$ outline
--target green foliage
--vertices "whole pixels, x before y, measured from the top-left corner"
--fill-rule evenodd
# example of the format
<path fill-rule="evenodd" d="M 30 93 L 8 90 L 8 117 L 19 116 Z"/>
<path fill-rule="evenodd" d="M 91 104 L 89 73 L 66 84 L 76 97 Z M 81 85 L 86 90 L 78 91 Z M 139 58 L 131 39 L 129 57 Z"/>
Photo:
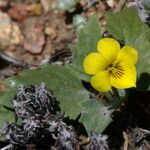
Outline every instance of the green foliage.
<path fill-rule="evenodd" d="M 118 39 L 123 41 L 126 44 L 135 47 L 138 51 L 139 55 L 137 67 L 138 77 L 139 78 L 138 83 L 138 88 L 141 90 L 148 90 L 150 87 L 150 63 L 149 59 L 150 59 L 149 55 L 150 41 L 150 31 L 149 27 L 142 22 L 141 21 L 135 9 L 131 8 L 125 8 L 120 12 L 113 14 L 114 13 L 109 13 L 107 16 L 107 29 L 112 35 Z"/>
<path fill-rule="evenodd" d="M 81 79 L 88 81 L 89 81 L 89 76 L 84 73 L 83 68 L 83 61 L 85 57 L 86 56 L 90 53 L 92 52 L 90 51 L 95 51 L 96 49 L 96 45 L 98 41 L 101 37 L 100 32 L 99 21 L 97 16 L 92 16 L 89 20 L 85 27 L 80 30 L 80 32 L 78 32 L 78 40 L 77 44 L 73 45 L 70 45 L 71 51 L 72 49 L 73 59 L 73 64 L 66 65 L 69 69 Z"/>
<path fill-rule="evenodd" d="M 26 85 L 30 85 L 32 84 L 39 85 L 43 80 L 46 84 L 47 88 L 51 89 L 56 97 L 59 106 L 61 110 L 61 112 L 64 112 L 66 116 L 68 116 L 72 119 L 76 119 L 76 118 L 80 113 L 82 114 L 80 120 L 85 126 L 88 131 L 93 131 L 102 132 L 111 121 L 111 119 L 110 115 L 111 111 L 107 109 L 104 105 L 97 100 L 93 98 L 94 99 L 90 99 L 89 92 L 84 89 L 80 80 L 75 76 L 67 69 L 65 67 L 59 66 L 46 66 L 38 70 L 26 70 L 21 72 L 17 75 L 9 78 L 3 81 L 3 83 L 7 88 L 5 92 L 1 92 L 0 94 L 0 98 L 1 104 L 5 106 L 10 107 L 10 101 L 14 98 L 18 85 L 22 84 Z M 1 115 L 5 115 L 0 113 L 0 117 L 1 119 Z M 7 111 L 4 113 L 9 114 Z M 1 123 L 4 120 L 0 120 Z"/>
<path fill-rule="evenodd" d="M 106 18 L 107 20 L 107 30 L 115 37 L 121 40 L 126 44 L 130 45 L 134 45 L 133 44 L 140 35 L 147 30 L 148 30 L 148 27 L 143 23 L 141 21 L 135 9 L 131 8 L 126 8 L 121 11 L 117 13 L 108 13 Z"/>
<path fill-rule="evenodd" d="M 78 32 L 78 42 L 74 45 L 69 45 L 72 51 L 73 57 L 73 63 L 65 65 L 65 67 L 59 66 L 45 66 L 40 69 L 36 70 L 26 70 L 21 72 L 17 75 L 4 80 L 2 84 L 6 87 L 5 91 L 0 91 L 0 121 L 2 125 L 6 121 L 14 122 L 14 114 L 12 111 L 8 111 L 4 106 L 12 108 L 10 100 L 14 98 L 18 85 L 23 84 L 27 86 L 32 84 L 39 85 L 43 80 L 46 84 L 47 88 L 51 89 L 56 97 L 59 106 L 61 111 L 65 113 L 65 115 L 70 117 L 70 119 L 75 119 L 80 113 L 82 114 L 80 120 L 86 127 L 87 131 L 91 131 L 102 132 L 111 121 L 110 115 L 113 110 L 108 110 L 108 107 L 106 107 L 99 101 L 95 98 L 90 98 L 91 93 L 90 93 L 82 86 L 81 80 L 89 81 L 89 76 L 84 73 L 83 68 L 83 61 L 86 56 L 91 52 L 96 50 L 96 45 L 98 41 L 101 37 L 100 34 L 99 21 L 96 16 L 92 16 L 89 20 L 85 27 Z M 107 16 L 107 29 L 113 36 L 122 41 L 126 44 L 134 47 L 138 50 L 139 54 L 139 58 L 137 68 L 139 80 L 138 83 L 139 87 L 143 90 L 147 90 L 150 82 L 150 69 L 149 65 L 150 63 L 149 58 L 150 36 L 150 29 L 143 23 L 141 21 L 134 9 L 127 8 L 122 11 L 114 14 L 110 12 Z M 123 97 L 126 95 L 120 92 L 119 95 Z"/>
<path fill-rule="evenodd" d="M 14 122 L 15 122 L 15 115 L 13 111 L 11 110 L 9 110 L 5 108 L 1 105 L 0 106 L 0 127 L 1 127 L 7 122 L 11 123 Z"/>

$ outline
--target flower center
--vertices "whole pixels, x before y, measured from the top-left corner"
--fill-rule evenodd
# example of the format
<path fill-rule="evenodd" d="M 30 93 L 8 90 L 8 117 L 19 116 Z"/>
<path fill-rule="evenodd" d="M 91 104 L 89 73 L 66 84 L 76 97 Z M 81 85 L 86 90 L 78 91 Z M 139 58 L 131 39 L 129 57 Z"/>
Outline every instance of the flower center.
<path fill-rule="evenodd" d="M 124 69 L 122 68 L 123 67 L 118 64 L 113 64 L 113 63 L 109 65 L 107 69 L 108 70 L 110 75 L 115 78 L 121 78 L 124 74 Z"/>

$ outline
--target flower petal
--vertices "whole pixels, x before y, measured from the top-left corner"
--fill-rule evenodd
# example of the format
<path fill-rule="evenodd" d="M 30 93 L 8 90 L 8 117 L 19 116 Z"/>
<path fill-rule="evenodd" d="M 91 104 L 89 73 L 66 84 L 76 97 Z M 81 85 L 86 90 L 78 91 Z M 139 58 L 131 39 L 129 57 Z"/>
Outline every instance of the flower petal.
<path fill-rule="evenodd" d="M 122 89 L 134 87 L 136 87 L 136 69 L 134 65 L 121 63 L 119 64 L 123 70 L 123 75 L 120 76 L 122 77 L 117 77 L 110 75 L 110 79 L 111 85 L 117 88 Z"/>
<path fill-rule="evenodd" d="M 105 71 L 101 72 L 97 74 L 91 78 L 91 84 L 96 90 L 101 92 L 105 92 L 109 91 L 111 87 L 109 74 L 108 71 Z"/>
<path fill-rule="evenodd" d="M 100 53 L 105 57 L 105 59 L 109 60 L 110 63 L 115 60 L 117 55 L 120 50 L 120 46 L 119 42 L 112 38 L 102 38 L 104 39 L 100 39 L 97 44 L 97 48 Z"/>
<path fill-rule="evenodd" d="M 84 70 L 87 74 L 94 75 L 99 72 L 104 70 L 107 64 L 105 61 L 105 59 L 97 52 L 92 52 L 94 53 L 90 53 L 89 55 L 85 57 L 83 64 Z"/>
<path fill-rule="evenodd" d="M 138 54 L 137 50 L 132 47 L 128 46 L 124 46 L 120 51 L 118 54 L 117 59 L 116 61 L 121 62 L 119 61 L 124 61 L 131 64 L 136 64 L 138 58 Z"/>

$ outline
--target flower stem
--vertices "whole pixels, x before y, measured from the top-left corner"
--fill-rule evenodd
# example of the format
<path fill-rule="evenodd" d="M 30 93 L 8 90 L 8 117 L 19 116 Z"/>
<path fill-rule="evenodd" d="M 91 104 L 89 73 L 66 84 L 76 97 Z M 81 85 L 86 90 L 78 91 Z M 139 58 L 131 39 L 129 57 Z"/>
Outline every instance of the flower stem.
<path fill-rule="evenodd" d="M 113 87 L 112 88 L 113 95 L 121 100 L 120 96 L 117 89 Z"/>

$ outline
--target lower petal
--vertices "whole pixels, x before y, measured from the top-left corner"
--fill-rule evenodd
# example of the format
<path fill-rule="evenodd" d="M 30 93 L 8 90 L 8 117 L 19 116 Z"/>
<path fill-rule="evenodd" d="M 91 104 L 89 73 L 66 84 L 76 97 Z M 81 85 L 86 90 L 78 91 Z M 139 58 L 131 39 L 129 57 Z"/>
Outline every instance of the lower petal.
<path fill-rule="evenodd" d="M 109 74 L 108 71 L 105 71 L 101 72 L 97 74 L 91 78 L 91 84 L 96 90 L 101 92 L 105 92 L 109 91 L 111 87 Z"/>
<path fill-rule="evenodd" d="M 110 81 L 112 86 L 113 86 L 120 89 L 124 89 L 134 87 L 136 87 L 136 77 L 137 77 L 136 73 L 136 69 L 134 65 L 120 63 L 120 65 L 124 71 L 123 70 L 123 75 L 120 77 L 110 76 Z"/>
<path fill-rule="evenodd" d="M 94 75 L 98 73 L 99 72 L 104 70 L 107 63 L 106 62 L 102 56 L 97 52 L 93 52 L 89 54 L 89 55 L 85 57 L 83 64 L 84 70 L 87 74 Z"/>

